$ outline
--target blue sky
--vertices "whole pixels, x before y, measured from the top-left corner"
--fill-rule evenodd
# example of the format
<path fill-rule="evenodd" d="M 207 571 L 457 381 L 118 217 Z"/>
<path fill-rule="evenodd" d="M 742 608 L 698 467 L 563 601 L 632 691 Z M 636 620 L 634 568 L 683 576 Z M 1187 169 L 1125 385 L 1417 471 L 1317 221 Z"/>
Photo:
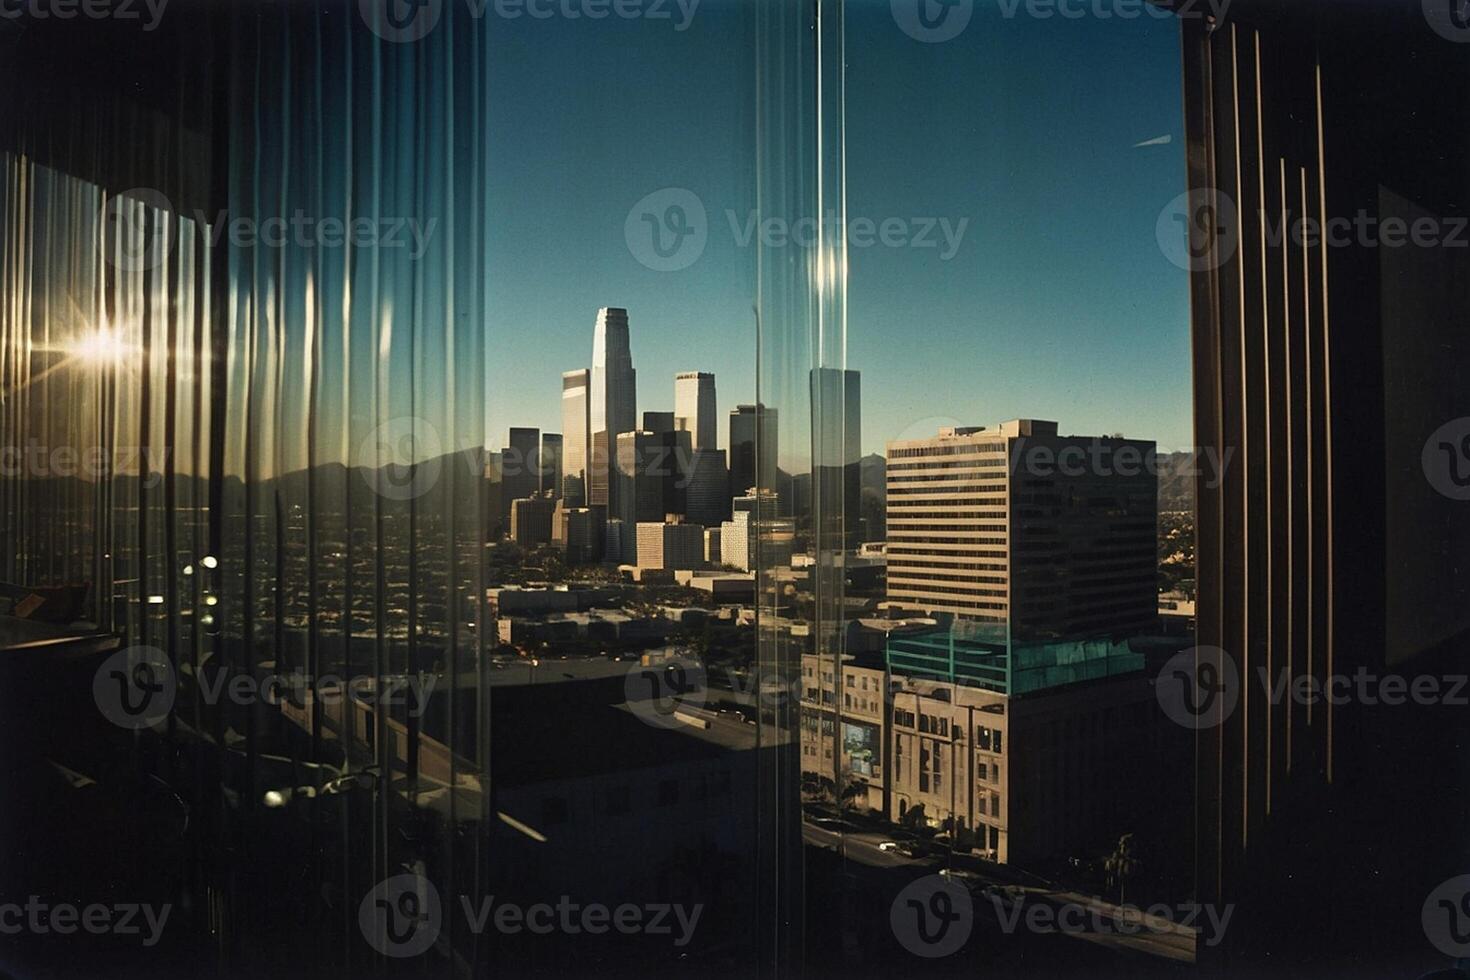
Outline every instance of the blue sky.
<path fill-rule="evenodd" d="M 985 424 L 1019 416 L 1052 418 L 1072 433 L 1122 432 L 1180 449 L 1191 441 L 1187 277 L 1164 258 L 1154 237 L 1157 214 L 1184 188 L 1177 25 L 1160 19 L 1006 17 L 996 0 L 980 0 L 968 28 L 944 43 L 920 43 L 898 29 L 886 0 L 850 0 L 848 9 L 847 180 L 849 217 L 966 221 L 957 252 L 946 262 L 937 248 L 854 247 L 850 254 L 848 365 L 863 372 L 863 449 L 878 452 L 886 439 L 927 434 L 939 423 Z M 493 21 L 491 82 L 490 433 L 495 446 L 511 424 L 559 430 L 559 372 L 587 366 L 596 309 L 606 304 L 629 308 L 641 411 L 670 409 L 676 370 L 714 370 L 721 414 L 754 391 L 751 313 L 753 250 L 736 245 L 726 212 L 743 219 L 754 199 L 752 48 L 747 20 L 731 3 L 704 0 L 685 32 L 666 20 Z M 665 187 L 688 188 L 707 208 L 708 244 L 696 262 L 679 271 L 657 272 L 640 264 L 625 244 L 624 221 L 639 198 Z"/>

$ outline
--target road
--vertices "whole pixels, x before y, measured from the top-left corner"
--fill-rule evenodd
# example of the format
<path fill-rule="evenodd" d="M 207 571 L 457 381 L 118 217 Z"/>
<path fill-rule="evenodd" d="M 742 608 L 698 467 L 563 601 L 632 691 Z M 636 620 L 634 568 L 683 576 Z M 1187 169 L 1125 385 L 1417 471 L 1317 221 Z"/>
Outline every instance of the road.
<path fill-rule="evenodd" d="M 986 869 L 986 863 L 970 857 L 910 856 L 878 849 L 881 842 L 892 839 L 876 832 L 857 830 L 842 832 L 803 821 L 803 836 L 806 844 L 835 851 L 848 861 L 874 869 L 912 868 L 915 877 L 937 872 L 948 865 L 975 875 L 969 881 L 978 917 L 994 918 L 994 925 L 1006 932 L 1031 928 L 1025 907 L 1018 914 L 1014 903 L 1046 905 L 1053 914 L 1044 921 L 1066 924 L 1062 927 L 1052 925 L 1048 931 L 1115 950 L 1188 963 L 1194 963 L 1199 931 L 1155 916 L 1126 915 L 1118 906 L 1097 898 L 1061 889 L 1037 879 L 1038 884 L 1018 885 L 1014 868 L 1000 874 Z M 982 890 L 988 886 L 1009 890 L 1010 900 Z M 1131 933 L 1116 927 L 1121 923 L 1136 931 Z"/>

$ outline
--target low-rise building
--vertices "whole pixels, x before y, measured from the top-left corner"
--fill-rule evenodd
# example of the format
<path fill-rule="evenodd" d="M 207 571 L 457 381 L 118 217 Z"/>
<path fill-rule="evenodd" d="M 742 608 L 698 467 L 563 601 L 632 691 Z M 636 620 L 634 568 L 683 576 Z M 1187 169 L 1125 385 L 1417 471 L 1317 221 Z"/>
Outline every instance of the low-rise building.
<path fill-rule="evenodd" d="M 675 581 L 679 584 L 708 593 L 717 601 L 723 603 L 753 602 L 755 593 L 755 577 L 753 572 L 738 573 L 681 571 L 674 574 Z"/>
<path fill-rule="evenodd" d="M 845 657 L 839 674 L 831 654 L 803 655 L 802 762 L 804 790 L 886 815 L 888 820 L 956 833 L 959 839 L 995 861 L 1027 864 L 1056 857 L 1092 854 L 1122 833 L 1160 833 L 1188 807 L 1189 787 L 1170 779 L 1188 768 L 1189 733 L 1164 717 L 1153 691 L 1154 666 L 1179 646 L 1159 639 L 1040 644 L 1016 648 L 977 639 L 967 630 L 933 627 L 894 631 L 884 657 Z"/>

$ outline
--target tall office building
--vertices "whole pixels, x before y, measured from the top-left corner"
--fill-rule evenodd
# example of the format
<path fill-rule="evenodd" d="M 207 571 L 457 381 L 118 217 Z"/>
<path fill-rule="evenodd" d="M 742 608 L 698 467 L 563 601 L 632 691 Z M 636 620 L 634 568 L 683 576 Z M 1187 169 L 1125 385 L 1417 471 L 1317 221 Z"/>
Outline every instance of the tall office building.
<path fill-rule="evenodd" d="M 888 443 L 887 474 L 888 599 L 893 607 L 1006 626 L 1016 642 L 1135 634 L 1152 630 L 1157 620 L 1157 480 L 1153 442 L 1106 437 L 1059 436 L 1055 422 L 1013 420 L 993 428 L 943 428 L 935 438 Z"/>
<path fill-rule="evenodd" d="M 622 559 L 631 562 L 636 560 L 636 541 L 633 530 L 639 523 L 664 521 L 668 515 L 684 515 L 686 508 L 686 496 L 689 480 L 684 461 L 690 458 L 689 433 L 633 431 L 618 436 L 615 470 L 617 508 L 612 513 L 626 528 Z"/>
<path fill-rule="evenodd" d="M 508 499 L 504 493 L 502 470 L 502 453 L 497 451 L 488 451 L 485 457 L 483 472 L 485 484 L 484 507 L 485 524 L 484 534 L 487 541 L 495 541 L 508 530 Z"/>
<path fill-rule="evenodd" d="M 537 492 L 528 498 L 516 499 L 511 503 L 510 536 L 520 546 L 531 548 L 547 544 L 552 541 L 552 526 L 555 502 L 549 493 Z"/>
<path fill-rule="evenodd" d="M 714 450 L 717 444 L 717 434 L 715 374 L 703 372 L 682 372 L 675 375 L 675 400 L 674 417 L 675 429 L 692 433 L 692 446 L 694 450 Z"/>
<path fill-rule="evenodd" d="M 541 437 L 541 446 L 538 463 L 539 488 L 542 493 L 551 495 L 552 499 L 560 499 L 563 494 L 563 436 L 557 433 L 543 433 Z"/>
<path fill-rule="evenodd" d="M 636 405 L 636 374 L 631 357 L 627 311 L 619 308 L 603 308 L 599 311 L 595 328 L 592 366 L 590 370 L 589 421 L 591 447 L 588 465 L 588 504 L 605 505 L 614 513 L 617 490 L 611 477 L 618 435 L 637 430 Z"/>
<path fill-rule="evenodd" d="M 736 496 L 744 496 L 756 485 L 758 476 L 757 453 L 768 483 L 774 488 L 776 477 L 777 447 L 777 410 L 763 405 L 739 405 L 729 414 L 729 462 L 730 492 Z"/>
<path fill-rule="evenodd" d="M 757 496 L 741 496 L 733 498 L 731 519 L 720 524 L 720 559 L 723 564 L 745 571 L 755 570 L 758 560 L 762 568 L 771 569 L 789 566 L 793 556 L 795 544 L 795 526 L 793 520 L 770 517 L 775 508 L 775 495 L 769 491 Z"/>
<path fill-rule="evenodd" d="M 731 497 L 725 450 L 695 449 L 692 455 L 686 492 L 686 514 L 690 522 L 716 528 L 729 517 Z"/>
<path fill-rule="evenodd" d="M 753 511 L 736 508 L 730 521 L 721 522 L 720 531 L 720 560 L 722 564 L 747 572 L 753 568 L 756 555 L 756 524 Z"/>
<path fill-rule="evenodd" d="M 814 486 L 814 511 L 832 536 L 824 539 L 835 547 L 839 541 L 845 548 L 855 548 L 863 539 L 861 512 L 861 439 L 860 376 L 859 371 L 817 367 L 810 375 L 813 412 Z"/>
<path fill-rule="evenodd" d="M 564 500 L 558 502 L 552 516 L 551 535 L 553 543 L 562 549 L 567 564 L 595 563 L 603 557 L 606 534 L 604 514 L 602 508 L 567 507 Z"/>
<path fill-rule="evenodd" d="M 660 434 L 675 431 L 675 413 L 668 411 L 645 411 L 642 415 L 642 430 Z"/>
<path fill-rule="evenodd" d="M 587 467 L 590 456 L 590 369 L 580 369 L 562 374 L 562 448 L 561 465 L 563 498 L 573 507 L 585 505 L 587 498 Z"/>
<path fill-rule="evenodd" d="M 502 456 L 502 517 L 509 528 L 512 501 L 531 497 L 539 490 L 540 480 L 538 471 L 540 450 L 540 429 L 525 427 L 511 427 L 508 432 L 507 441 Z"/>

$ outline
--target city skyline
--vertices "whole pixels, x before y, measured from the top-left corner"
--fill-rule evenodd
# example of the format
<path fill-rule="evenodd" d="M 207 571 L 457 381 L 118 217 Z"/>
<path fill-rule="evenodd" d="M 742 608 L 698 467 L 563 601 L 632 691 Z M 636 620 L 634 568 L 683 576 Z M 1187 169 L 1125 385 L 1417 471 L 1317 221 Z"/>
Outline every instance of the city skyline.
<path fill-rule="evenodd" d="M 1192 447 L 1188 278 L 1161 254 L 1154 225 L 1162 208 L 1186 186 L 1180 134 L 1177 25 L 1156 19 L 1005 20 L 993 4 L 976 4 L 971 27 L 945 45 L 918 44 L 893 26 L 887 2 L 851 5 L 846 27 L 865 42 L 848 50 L 847 207 L 848 219 L 969 219 L 959 249 L 946 261 L 938 248 L 849 247 L 846 366 L 864 371 L 863 456 L 881 452 L 886 442 L 998 418 L 1065 418 L 1081 432 L 1116 432 L 1157 441 L 1161 451 Z M 525 381 L 567 369 L 554 352 L 583 349 L 587 318 L 601 305 L 626 307 L 635 320 L 634 354 L 641 374 L 663 381 L 684 370 L 716 371 L 723 391 L 718 415 L 755 400 L 754 243 L 738 244 L 754 203 L 738 125 L 711 125 L 711 119 L 740 119 L 752 92 L 742 89 L 728 39 L 749 28 L 731 4 L 709 5 L 682 36 L 645 31 L 630 23 L 569 22 L 524 49 L 509 47 L 490 73 L 505 85 L 531 71 L 543 85 L 491 110 L 500 131 L 488 188 L 501 226 L 487 268 L 497 307 L 484 329 L 492 341 L 487 431 L 497 440 L 511 424 L 555 429 L 556 393 Z M 688 189 L 707 211 L 708 243 L 698 262 L 675 272 L 656 272 L 638 263 L 624 239 L 624 223 L 636 202 L 666 186 Z M 589 173 L 615 144 L 662 143 L 670 132 L 688 133 L 652 161 Z M 642 54 L 636 80 L 612 102 L 582 96 L 627 67 L 630 50 Z M 546 134 L 545 117 L 566 112 L 566 125 Z M 922 146 L 934 160 L 915 170 L 915 149 Z M 649 409 L 674 407 L 663 394 Z M 530 35 L 525 21 L 506 30 Z M 1134 146 L 1167 134 L 1169 142 Z"/>

